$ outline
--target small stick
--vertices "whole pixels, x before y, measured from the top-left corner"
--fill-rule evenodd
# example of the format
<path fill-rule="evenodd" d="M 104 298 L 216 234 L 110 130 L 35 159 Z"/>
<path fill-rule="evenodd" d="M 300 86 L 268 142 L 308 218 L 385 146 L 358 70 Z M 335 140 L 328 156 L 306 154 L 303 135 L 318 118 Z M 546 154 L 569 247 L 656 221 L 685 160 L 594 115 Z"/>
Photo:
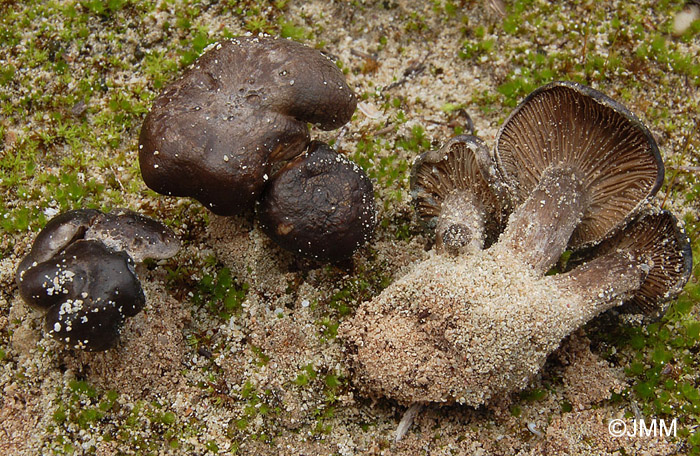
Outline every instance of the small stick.
<path fill-rule="evenodd" d="M 423 403 L 414 403 L 406 410 L 395 432 L 395 437 L 394 441 L 399 442 L 405 435 L 411 427 L 416 416 L 421 411 L 423 407 Z"/>
<path fill-rule="evenodd" d="M 394 128 L 394 125 L 392 124 L 388 124 L 388 125 L 379 130 L 375 131 L 373 134 L 373 136 L 380 136 L 387 133 L 391 132 Z"/>

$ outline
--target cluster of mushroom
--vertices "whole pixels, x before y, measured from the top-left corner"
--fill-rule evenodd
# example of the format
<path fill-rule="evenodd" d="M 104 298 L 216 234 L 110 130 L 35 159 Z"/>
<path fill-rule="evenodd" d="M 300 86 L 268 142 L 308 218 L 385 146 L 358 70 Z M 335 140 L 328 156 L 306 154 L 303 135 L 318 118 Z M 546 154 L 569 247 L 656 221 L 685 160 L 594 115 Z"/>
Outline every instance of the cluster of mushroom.
<path fill-rule="evenodd" d="M 403 404 L 458 403 L 479 406 L 495 396 L 521 389 L 533 378 L 562 339 L 602 312 L 621 305 L 623 310 L 657 316 L 664 314 L 667 302 L 678 294 L 690 276 L 692 261 L 689 243 L 672 213 L 652 207 L 650 201 L 663 182 L 664 170 L 656 142 L 641 121 L 624 107 L 594 89 L 571 82 L 555 82 L 535 90 L 514 111 L 499 129 L 493 154 L 477 137 L 461 136 L 452 139 L 441 150 L 425 154 L 416 160 L 411 181 L 414 204 L 425 222 L 436 230 L 436 247 L 427 259 L 373 300 L 362 304 L 353 318 L 343 323 L 339 332 L 346 344 L 357 384 L 366 395 L 389 397 Z M 546 274 L 566 250 L 574 251 L 577 258 L 567 270 L 557 274 Z"/>
<path fill-rule="evenodd" d="M 139 158 L 142 175 L 147 185 L 161 194 L 194 197 L 217 215 L 236 215 L 250 210 L 258 200 L 257 210 L 263 231 L 284 248 L 302 255 L 325 261 L 337 261 L 348 257 L 371 237 L 375 226 L 374 201 L 372 183 L 360 168 L 325 144 L 310 140 L 308 122 L 326 130 L 338 128 L 350 120 L 357 103 L 354 93 L 347 85 L 343 74 L 331 60 L 318 51 L 289 40 L 263 37 L 239 37 L 213 45 L 182 77 L 167 87 L 155 101 L 143 124 L 140 136 Z"/>
<path fill-rule="evenodd" d="M 337 128 L 349 121 L 356 107 L 356 97 L 346 84 L 342 72 L 320 52 L 288 40 L 246 37 L 215 44 L 178 80 L 166 88 L 155 101 L 142 126 L 138 158 L 146 185 L 163 194 L 194 197 L 218 215 L 234 215 L 250 210 L 257 200 L 262 229 L 283 248 L 317 259 L 331 262 L 345 259 L 370 238 L 376 226 L 372 183 L 358 166 L 320 141 L 310 141 L 308 123 L 313 123 L 325 130 Z M 16 278 L 22 298 L 32 307 L 45 312 L 45 329 L 50 336 L 72 347 L 101 352 L 116 345 L 125 318 L 138 314 L 146 300 L 133 266 L 145 258 L 164 259 L 176 254 L 180 244 L 169 229 L 157 222 L 125 209 L 108 215 L 95 210 L 74 210 L 57 216 L 49 222 L 17 269 Z"/>
<path fill-rule="evenodd" d="M 117 210 L 109 214 L 90 209 L 80 209 L 66 212 L 51 219 L 35 240 L 30 252 L 17 267 L 16 278 L 20 294 L 24 301 L 37 310 L 44 312 L 45 331 L 53 338 L 71 347 L 97 351 L 109 349 L 117 343 L 125 319 L 140 313 L 145 303 L 145 297 L 134 268 L 135 264 L 147 258 L 164 259 L 175 255 L 179 249 L 179 242 L 171 230 L 158 222 L 128 210 Z"/>

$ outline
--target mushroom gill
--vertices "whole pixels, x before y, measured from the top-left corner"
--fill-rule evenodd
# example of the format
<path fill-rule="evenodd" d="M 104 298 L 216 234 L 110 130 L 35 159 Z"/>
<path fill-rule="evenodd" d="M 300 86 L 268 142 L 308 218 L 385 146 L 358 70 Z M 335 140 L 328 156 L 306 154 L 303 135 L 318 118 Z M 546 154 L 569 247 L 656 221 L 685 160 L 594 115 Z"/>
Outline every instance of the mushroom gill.
<path fill-rule="evenodd" d="M 372 300 L 361 304 L 354 317 L 342 323 L 338 333 L 345 343 L 355 382 L 364 395 L 389 397 L 405 405 L 420 403 L 462 403 L 477 407 L 497 395 L 522 389 L 537 373 L 562 339 L 602 312 L 624 304 L 663 312 L 663 303 L 675 297 L 688 279 L 691 262 L 688 245 L 674 218 L 666 212 L 650 213 L 635 218 L 660 185 L 664 170 L 657 147 L 650 133 L 633 114 L 601 93 L 575 83 L 561 82 L 543 86 L 525 99 L 503 125 L 497 138 L 495 157 L 498 180 L 506 186 L 506 195 L 515 207 L 499 240 L 485 250 L 468 249 L 452 255 L 435 250 L 422 262 Z M 567 246 L 575 249 L 607 239 L 575 268 L 563 274 L 545 275 Z M 419 201 L 418 207 L 438 207 L 429 196 Z M 504 197 L 490 180 L 492 194 Z"/>
<path fill-rule="evenodd" d="M 503 241 L 517 254 L 521 254 L 536 269 L 544 271 L 553 265 L 567 246 L 575 249 L 597 243 L 630 218 L 646 200 L 656 193 L 663 181 L 664 170 L 657 146 L 651 134 L 636 116 L 619 104 L 596 90 L 571 82 L 555 82 L 537 89 L 518 106 L 501 127 L 496 140 L 495 154 L 499 169 L 514 205 L 520 205 L 510 217 Z"/>
<path fill-rule="evenodd" d="M 413 164 L 410 181 L 412 200 L 417 213 L 426 226 L 435 230 L 436 248 L 456 253 L 463 248 L 480 250 L 494 242 L 502 230 L 505 217 L 502 205 L 496 193 L 500 191 L 495 174 L 495 167 L 487 147 L 482 140 L 474 136 L 460 135 L 449 140 L 441 149 L 427 152 L 417 157 Z"/>
<path fill-rule="evenodd" d="M 670 300 L 678 295 L 690 276 L 692 269 L 692 254 L 689 241 L 685 233 L 680 229 L 678 221 L 673 214 L 666 210 L 648 209 L 642 213 L 624 229 L 595 247 L 570 259 L 568 264 L 578 266 L 585 262 L 587 269 L 613 270 L 613 264 L 621 258 L 623 263 L 642 262 L 650 266 L 641 287 L 618 309 L 626 313 L 641 314 L 651 319 L 658 319 L 666 312 Z M 582 268 L 577 268 L 579 272 L 575 274 L 582 278 Z M 592 282 L 591 278 L 584 282 Z"/>

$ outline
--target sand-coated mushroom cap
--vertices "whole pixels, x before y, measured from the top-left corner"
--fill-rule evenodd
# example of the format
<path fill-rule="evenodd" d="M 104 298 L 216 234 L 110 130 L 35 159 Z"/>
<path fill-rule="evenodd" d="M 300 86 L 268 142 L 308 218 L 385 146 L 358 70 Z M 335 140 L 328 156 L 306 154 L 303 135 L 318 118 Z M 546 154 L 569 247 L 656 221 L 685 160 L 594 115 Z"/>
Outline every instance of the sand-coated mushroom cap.
<path fill-rule="evenodd" d="M 459 135 L 449 140 L 442 148 L 424 153 L 417 157 L 412 168 L 410 183 L 412 200 L 417 213 L 428 228 L 435 229 L 445 217 L 452 218 L 446 211 L 473 212 L 473 214 L 457 214 L 457 218 L 463 217 L 463 222 L 467 224 L 476 223 L 483 226 L 467 230 L 471 235 L 484 236 L 480 244 L 487 246 L 494 242 L 502 230 L 505 216 L 502 204 L 497 196 L 499 191 L 494 163 L 485 143 L 477 137 L 468 135 Z M 451 231 L 461 231 L 457 220 L 453 220 L 454 224 L 447 228 L 447 233 L 437 233 L 438 242 Z M 452 204 L 456 206 L 453 210 L 447 206 Z"/>
<path fill-rule="evenodd" d="M 579 196 L 586 202 L 582 218 L 569 240 L 569 247 L 578 248 L 596 243 L 629 220 L 639 209 L 644 201 L 656 193 L 663 181 L 664 171 L 657 144 L 648 130 L 636 116 L 618 103 L 594 89 L 572 82 L 554 82 L 532 92 L 509 116 L 498 133 L 495 152 L 498 167 L 515 206 L 526 199 L 548 171 L 554 168 L 570 173 L 572 181 L 583 189 L 584 194 Z"/>
<path fill-rule="evenodd" d="M 623 230 L 603 242 L 584 256 L 589 257 L 598 257 L 626 251 L 650 266 L 640 289 L 619 309 L 627 313 L 640 313 L 652 319 L 658 319 L 664 315 L 670 302 L 678 296 L 689 279 L 692 269 L 692 250 L 687 236 L 680 227 L 678 221 L 673 214 L 665 210 L 648 210 L 635 219 Z"/>
<path fill-rule="evenodd" d="M 133 267 L 133 261 L 126 253 L 113 251 L 100 242 L 92 240 L 76 240 L 57 255 L 27 270 L 20 281 L 20 296 L 35 308 L 46 309 L 45 324 L 47 333 L 56 339 L 70 346 L 95 351 L 108 349 L 115 344 L 125 317 L 136 315 L 145 303 L 145 297 Z"/>
<path fill-rule="evenodd" d="M 304 151 L 310 141 L 307 123 L 313 123 L 323 129 L 337 128 L 350 120 L 356 106 L 356 97 L 347 85 L 343 74 L 332 61 L 318 51 L 289 40 L 260 37 L 239 37 L 213 45 L 182 77 L 167 87 L 155 101 L 143 124 L 139 142 L 139 160 L 143 178 L 149 187 L 162 194 L 178 196 L 192 196 L 219 215 L 232 215 L 250 209 L 272 173 L 272 165 L 276 162 L 293 158 Z"/>
<path fill-rule="evenodd" d="M 262 230 L 283 248 L 301 255 L 324 261 L 338 261 L 348 258 L 363 244 L 372 237 L 376 223 L 372 182 L 358 166 L 323 143 L 315 141 L 310 144 L 308 152 L 288 164 L 276 174 L 263 194 L 258 209 Z"/>

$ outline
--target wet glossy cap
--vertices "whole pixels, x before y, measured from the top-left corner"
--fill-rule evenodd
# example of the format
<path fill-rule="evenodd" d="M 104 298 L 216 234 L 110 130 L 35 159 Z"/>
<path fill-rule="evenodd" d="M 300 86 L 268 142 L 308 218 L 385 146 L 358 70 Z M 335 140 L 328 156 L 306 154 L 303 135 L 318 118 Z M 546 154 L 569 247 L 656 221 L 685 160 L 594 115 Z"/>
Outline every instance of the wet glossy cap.
<path fill-rule="evenodd" d="M 127 209 L 118 209 L 108 213 L 100 213 L 93 220 L 85 235 L 85 239 L 97 239 L 114 250 L 127 252 L 136 263 L 143 262 L 146 258 L 157 259 L 165 259 L 174 256 L 180 248 L 180 242 L 173 232 L 167 227 L 159 222 Z"/>
<path fill-rule="evenodd" d="M 53 218 L 37 236 L 30 252 L 17 267 L 16 280 L 22 299 L 35 309 L 44 312 L 46 332 L 54 338 L 72 347 L 95 351 L 105 350 L 115 345 L 124 319 L 139 313 L 145 302 L 145 298 L 134 268 L 134 257 L 139 262 L 147 258 L 168 258 L 179 250 L 179 242 L 171 230 L 158 222 L 131 211 L 123 209 L 107 214 L 92 209 L 67 211 Z"/>
<path fill-rule="evenodd" d="M 35 239 L 30 252 L 22 261 L 18 268 L 18 274 L 30 267 L 32 263 L 45 261 L 58 253 L 74 241 L 84 238 L 86 232 L 94 219 L 101 212 L 91 209 L 79 209 L 65 212 L 56 216 L 49 221 Z"/>
<path fill-rule="evenodd" d="M 167 87 L 155 101 L 143 124 L 139 141 L 139 159 L 142 175 L 147 185 L 161 194 L 194 197 L 218 215 L 234 215 L 250 209 L 271 175 L 273 163 L 294 158 L 305 150 L 310 140 L 307 123 L 313 123 L 324 129 L 336 128 L 349 121 L 356 107 L 356 98 L 338 67 L 321 52 L 289 40 L 263 37 L 239 37 L 213 45 L 182 77 Z"/>
<path fill-rule="evenodd" d="M 139 313 L 145 302 L 145 297 L 133 268 L 133 260 L 124 252 L 115 252 L 98 241 L 76 240 L 57 255 L 28 269 L 24 274 L 20 283 L 20 294 L 24 300 L 35 308 L 46 310 L 45 321 L 46 332 L 55 339 L 69 346 L 94 351 L 106 350 L 116 344 L 124 319 Z"/>

